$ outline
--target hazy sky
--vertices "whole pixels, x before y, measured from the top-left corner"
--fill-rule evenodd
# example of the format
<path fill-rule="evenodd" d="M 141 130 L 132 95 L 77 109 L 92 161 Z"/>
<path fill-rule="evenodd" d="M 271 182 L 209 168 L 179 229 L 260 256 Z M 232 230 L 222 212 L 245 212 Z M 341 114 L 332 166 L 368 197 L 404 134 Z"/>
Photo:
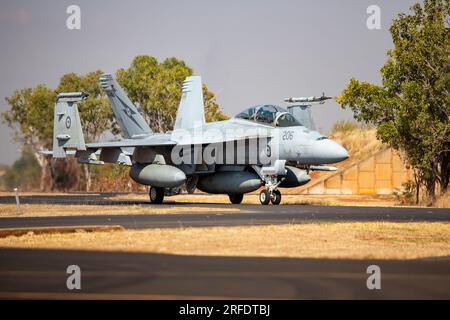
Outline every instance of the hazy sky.
<path fill-rule="evenodd" d="M 69 72 L 84 73 L 98 69 L 113 73 L 119 68 L 128 67 L 134 56 L 147 53 L 161 59 L 172 56 L 183 59 L 203 80 L 212 91 L 218 93 L 218 101 L 227 115 L 232 115 L 249 106 L 260 103 L 272 103 L 283 105 L 283 98 L 290 96 L 319 95 L 324 91 L 328 95 L 338 95 L 351 77 L 376 83 L 380 82 L 379 70 L 386 58 L 386 52 L 392 45 L 388 29 L 390 20 L 401 12 L 406 12 L 415 1 L 405 0 L 327 0 L 311 1 L 289 0 L 265 1 L 261 0 L 221 1 L 207 0 L 173 1 L 132 1 L 93 0 L 79 1 L 34 1 L 0 0 L 0 112 L 8 109 L 4 99 L 18 89 L 44 83 L 54 88 L 63 74 Z M 334 101 L 313 109 L 317 125 L 326 134 L 335 121 L 352 117 L 350 112 L 341 110 Z M 0 124 L 0 163 L 10 164 L 20 156 L 20 145 L 13 141 L 13 132 L 4 124 Z M 71 3 L 81 7 L 81 30 L 66 29 L 66 9 Z M 373 3 L 381 8 L 381 30 L 370 30 L 366 27 L 367 7 Z"/>

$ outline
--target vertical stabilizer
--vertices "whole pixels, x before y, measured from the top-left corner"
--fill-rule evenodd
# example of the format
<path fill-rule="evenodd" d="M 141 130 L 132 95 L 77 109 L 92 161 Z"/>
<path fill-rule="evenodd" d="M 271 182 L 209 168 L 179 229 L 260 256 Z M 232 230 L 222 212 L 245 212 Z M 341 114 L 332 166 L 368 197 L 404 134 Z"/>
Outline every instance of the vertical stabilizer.
<path fill-rule="evenodd" d="M 53 157 L 58 158 L 66 158 L 66 150 L 86 150 L 84 137 L 83 135 L 80 118 L 77 105 L 77 102 L 83 100 L 87 97 L 87 94 L 80 92 L 74 92 L 70 93 L 62 93 L 58 94 L 54 112 L 53 152 Z"/>
<path fill-rule="evenodd" d="M 182 97 L 179 106 L 175 123 L 174 129 L 190 129 L 195 127 L 202 126 L 205 122 L 204 107 L 201 76 L 190 76 L 183 82 L 182 93 Z"/>
<path fill-rule="evenodd" d="M 100 84 L 107 95 L 111 104 L 114 115 L 123 133 L 124 138 L 130 138 L 145 137 L 152 133 L 150 128 L 136 107 L 131 101 L 120 86 L 110 74 L 103 74 L 100 78 Z"/>

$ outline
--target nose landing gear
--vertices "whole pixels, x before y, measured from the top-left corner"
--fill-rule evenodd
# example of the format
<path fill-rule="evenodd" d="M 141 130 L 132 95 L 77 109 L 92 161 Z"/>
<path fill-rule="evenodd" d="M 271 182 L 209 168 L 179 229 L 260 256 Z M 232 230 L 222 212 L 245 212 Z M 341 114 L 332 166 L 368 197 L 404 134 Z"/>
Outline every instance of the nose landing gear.
<path fill-rule="evenodd" d="M 260 192 L 259 199 L 262 205 L 268 205 L 270 201 L 274 205 L 279 205 L 281 201 L 281 193 L 278 189 L 278 187 L 285 178 L 286 174 L 285 165 L 285 160 L 276 160 L 273 167 L 259 167 L 255 166 L 253 167 L 260 177 L 264 183 L 265 189 Z"/>
<path fill-rule="evenodd" d="M 277 189 L 275 189 L 271 191 L 270 188 L 266 188 L 268 189 L 265 189 L 260 192 L 259 199 L 262 205 L 268 205 L 270 201 L 274 205 L 279 205 L 281 201 L 281 192 Z"/>
<path fill-rule="evenodd" d="M 266 189 L 265 189 L 260 192 L 259 199 L 262 205 L 268 205 L 270 201 L 270 194 L 268 190 Z"/>
<path fill-rule="evenodd" d="M 271 201 L 273 205 L 279 205 L 281 201 L 281 192 L 278 190 L 274 190 L 272 196 Z"/>

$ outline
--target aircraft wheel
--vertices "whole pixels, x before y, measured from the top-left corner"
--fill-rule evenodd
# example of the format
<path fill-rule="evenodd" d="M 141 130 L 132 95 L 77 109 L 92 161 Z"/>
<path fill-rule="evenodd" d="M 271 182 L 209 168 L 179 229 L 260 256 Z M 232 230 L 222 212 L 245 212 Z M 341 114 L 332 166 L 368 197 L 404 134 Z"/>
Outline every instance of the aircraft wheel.
<path fill-rule="evenodd" d="M 279 205 L 281 201 L 281 192 L 278 190 L 274 190 L 273 193 L 273 198 L 271 200 L 272 204 L 275 205 Z"/>
<path fill-rule="evenodd" d="M 164 195 L 164 188 L 160 187 L 151 187 L 149 191 L 149 195 L 151 203 L 156 204 L 161 204 L 163 203 Z"/>
<path fill-rule="evenodd" d="M 240 204 L 242 202 L 243 198 L 243 194 L 229 194 L 229 198 L 231 203 L 234 204 Z"/>
<path fill-rule="evenodd" d="M 262 205 L 268 205 L 270 201 L 270 194 L 268 190 L 267 189 L 263 189 L 265 190 L 262 190 L 259 196 L 260 201 Z"/>

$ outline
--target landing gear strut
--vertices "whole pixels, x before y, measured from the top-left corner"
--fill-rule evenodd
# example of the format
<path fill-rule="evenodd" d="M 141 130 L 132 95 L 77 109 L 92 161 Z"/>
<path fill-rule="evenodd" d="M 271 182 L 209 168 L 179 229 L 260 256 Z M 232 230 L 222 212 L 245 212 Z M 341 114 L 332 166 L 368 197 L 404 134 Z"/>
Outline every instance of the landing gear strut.
<path fill-rule="evenodd" d="M 161 204 L 163 203 L 164 195 L 164 188 L 160 187 L 151 187 L 149 191 L 149 196 L 151 203 L 156 204 Z"/>

